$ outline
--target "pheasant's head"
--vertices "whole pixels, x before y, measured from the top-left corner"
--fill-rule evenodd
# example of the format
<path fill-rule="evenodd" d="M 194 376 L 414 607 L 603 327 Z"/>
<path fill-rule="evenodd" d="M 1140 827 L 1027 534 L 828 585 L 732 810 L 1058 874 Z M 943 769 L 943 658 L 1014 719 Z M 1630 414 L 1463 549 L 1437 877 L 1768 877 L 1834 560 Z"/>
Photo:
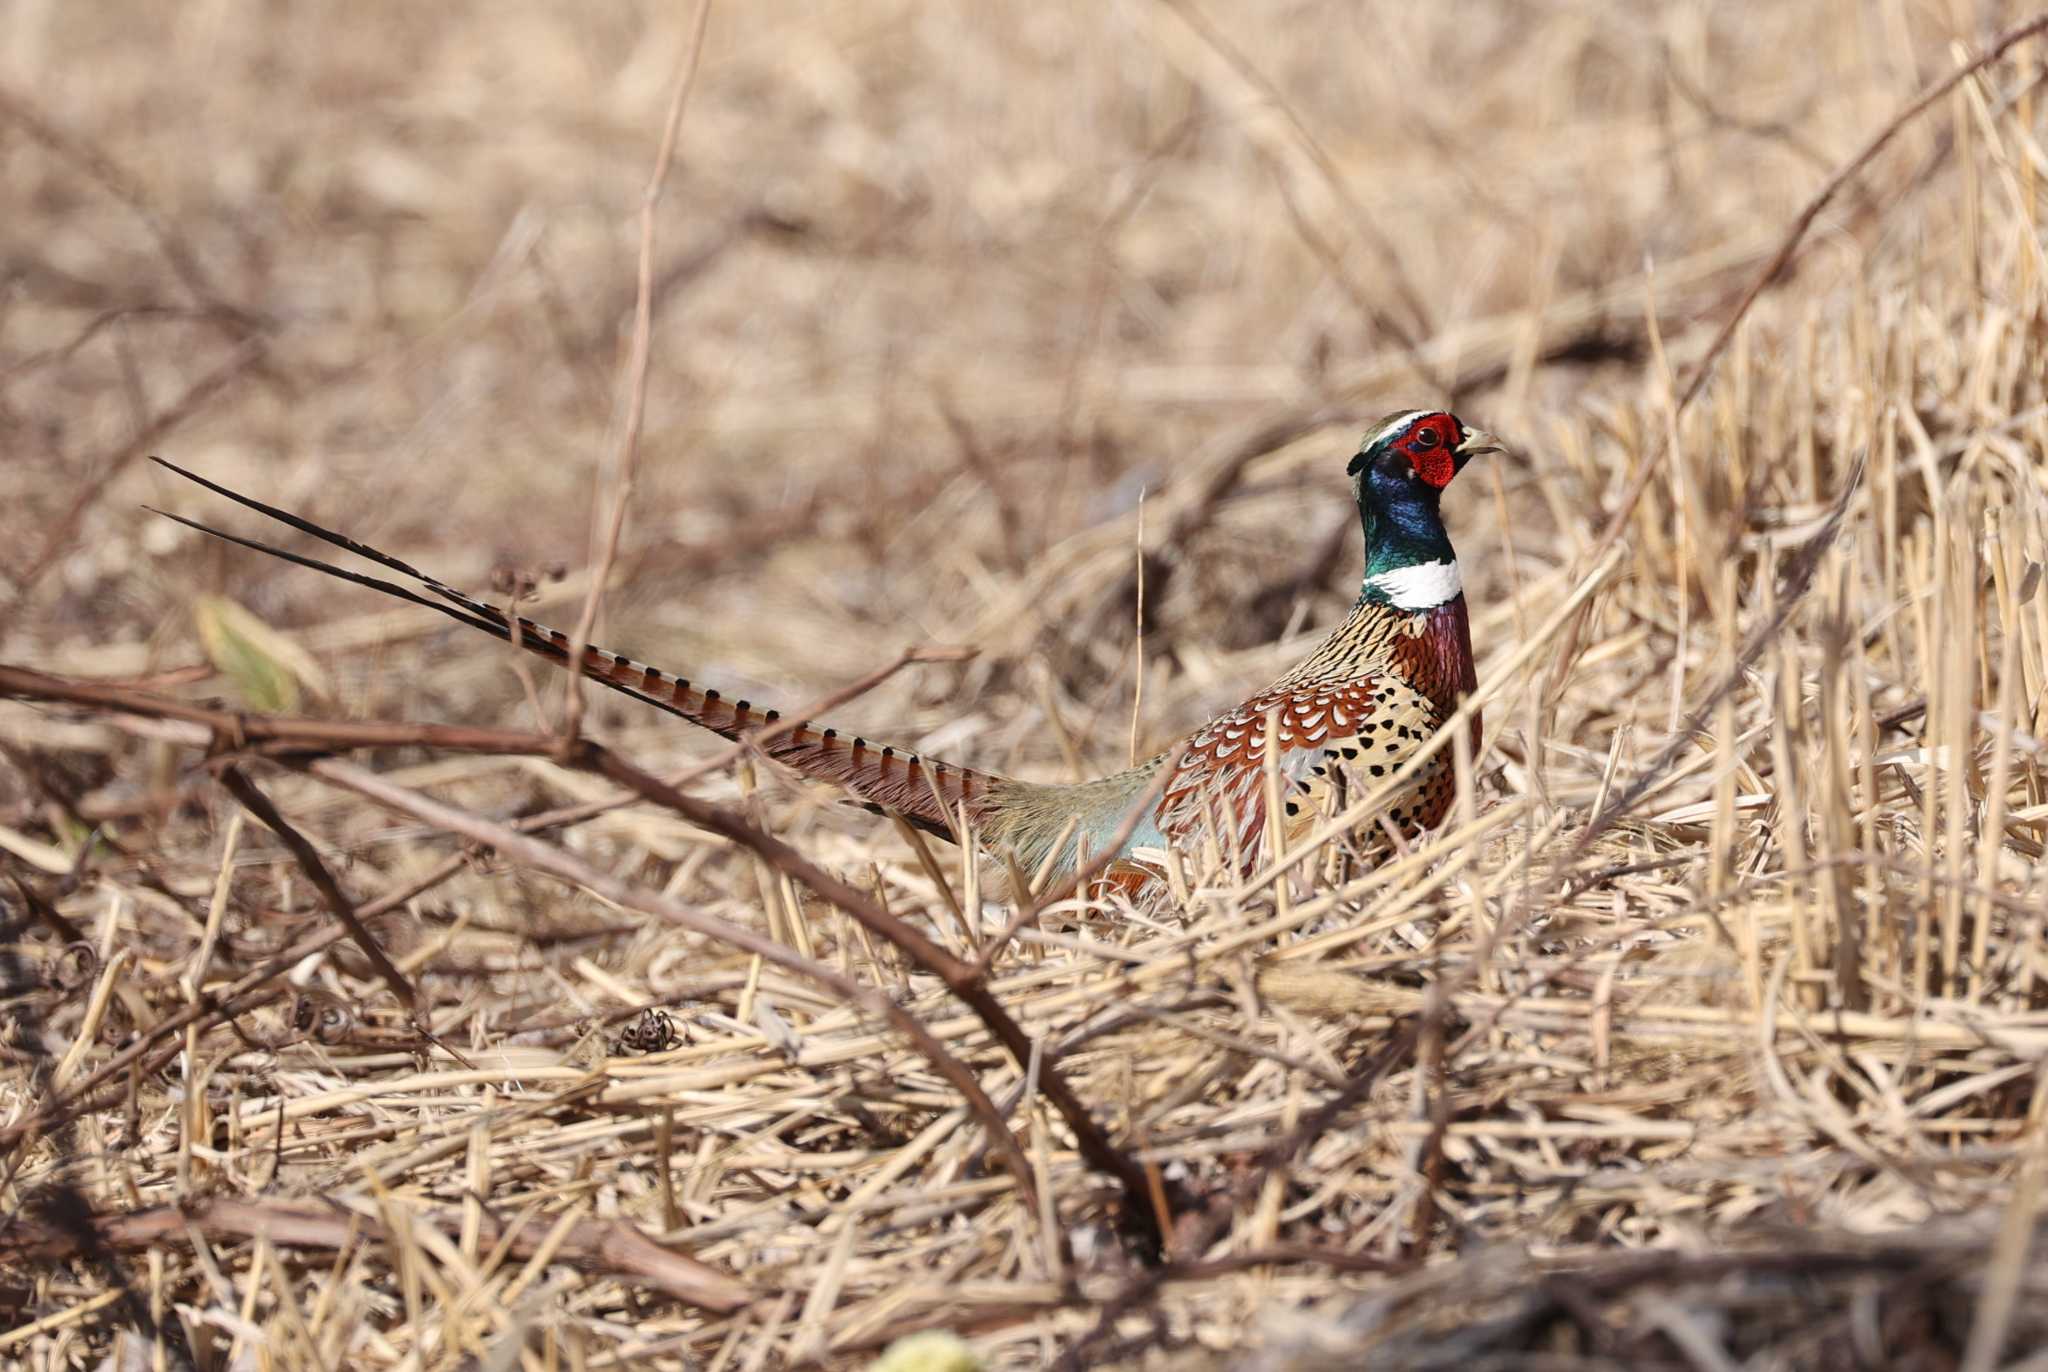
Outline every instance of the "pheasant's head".
<path fill-rule="evenodd" d="M 1409 411 L 1390 414 L 1369 431 L 1347 470 L 1360 484 L 1361 502 L 1370 495 L 1395 502 L 1413 494 L 1433 498 L 1447 486 L 1473 455 L 1500 450 L 1489 433 L 1466 426 L 1456 416 L 1444 411 Z"/>
<path fill-rule="evenodd" d="M 1452 599 L 1462 591 L 1462 579 L 1438 510 L 1441 493 L 1474 455 L 1501 450 L 1491 435 L 1466 425 L 1449 412 L 1417 410 L 1391 414 L 1367 433 L 1349 467 L 1365 533 L 1367 564 L 1362 598 L 1411 610 L 1429 609 Z"/>

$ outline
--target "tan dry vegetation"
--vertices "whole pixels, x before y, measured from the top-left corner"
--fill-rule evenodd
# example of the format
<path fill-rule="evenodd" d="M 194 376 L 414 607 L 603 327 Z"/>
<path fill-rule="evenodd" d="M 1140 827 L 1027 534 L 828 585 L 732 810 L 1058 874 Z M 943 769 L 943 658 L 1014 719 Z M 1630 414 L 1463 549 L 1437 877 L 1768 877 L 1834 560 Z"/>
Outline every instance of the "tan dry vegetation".
<path fill-rule="evenodd" d="M 10 916 L 1 1356 L 37 1370 L 94 1366 L 131 1330 L 127 1367 L 860 1367 L 894 1336 L 934 1323 L 966 1334 L 988 1367 L 1355 1366 L 2002 1366 L 2047 1344 L 2048 1265 L 2029 1245 L 2045 1169 L 2048 648 L 2043 45 L 2023 45 L 1929 109 L 1832 202 L 1682 414 L 1677 396 L 1808 197 L 1892 115 L 2019 11 L 1954 2 L 1208 6 L 778 4 L 717 9 L 657 224 L 647 428 L 601 641 L 787 706 L 818 698 L 917 644 L 971 644 L 971 663 L 909 669 L 837 712 L 847 724 L 956 760 L 1053 779 L 1111 768 L 1271 676 L 1348 602 L 1357 550 L 1340 467 L 1365 418 L 1447 398 L 1510 441 L 1447 501 L 1473 599 L 1488 736 L 1446 831 L 1377 872 L 1346 871 L 1329 843 L 1245 884 L 1198 871 L 1137 910 L 1067 903 L 1003 951 L 992 986 L 1042 1052 L 1021 1066 L 939 983 L 751 851 L 644 803 L 543 835 L 614 883 L 607 899 L 296 770 L 244 764 L 363 910 L 444 1045 L 428 1048 L 287 851 L 200 766 L 204 728 L 42 701 L 0 703 L 0 899 Z M 137 509 L 222 510 L 136 457 L 155 450 L 480 589 L 538 578 L 534 614 L 574 622 L 594 523 L 622 404 L 641 195 L 692 16 L 683 6 L 13 6 L 1 14 L 0 661 L 240 706 L 251 679 L 208 667 L 198 622 L 226 595 L 310 653 L 299 712 L 334 718 L 549 728 L 560 684 L 434 618 L 201 539 Z M 692 782 L 966 956 L 1012 915 L 957 852 L 927 869 L 890 825 L 785 779 L 727 768 Z M 759 931 L 902 1002 L 1003 1108 L 1030 1165 L 1032 1200 L 928 1055 L 819 984 L 626 906 L 658 903 Z M 385 747 L 355 764 L 495 822 L 622 793 L 537 758 Z M 1056 1070 L 1176 1207 L 1176 1264 L 1147 1276 L 1126 1198 L 1081 1157 L 1040 1087 Z M 629 702 L 594 698 L 587 727 L 624 757 L 669 774 L 711 755 L 705 739 Z M 1142 528 L 1148 631 L 1135 651 L 1132 582 Z M 264 964 L 305 938 L 323 949 L 279 977 Z M 207 1002 L 257 973 L 230 1026 Z"/>

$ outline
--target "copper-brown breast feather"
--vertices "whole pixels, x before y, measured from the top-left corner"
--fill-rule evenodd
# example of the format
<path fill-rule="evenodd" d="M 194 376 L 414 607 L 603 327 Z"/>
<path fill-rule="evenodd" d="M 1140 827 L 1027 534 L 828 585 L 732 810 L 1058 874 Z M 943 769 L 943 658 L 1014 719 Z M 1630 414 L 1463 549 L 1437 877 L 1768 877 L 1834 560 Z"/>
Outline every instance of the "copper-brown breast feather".
<path fill-rule="evenodd" d="M 1455 708 L 1458 696 L 1475 688 L 1464 601 L 1460 598 L 1424 615 L 1361 612 L 1280 682 L 1195 734 L 1159 804 L 1160 829 L 1177 844 L 1198 837 L 1212 810 L 1237 827 L 1237 841 L 1248 855 L 1266 832 L 1266 793 L 1263 780 L 1269 726 L 1277 744 L 1289 836 L 1308 830 L 1319 816 L 1341 808 L 1345 799 L 1373 791 L 1431 739 Z M 1440 752 L 1391 798 L 1382 818 L 1406 835 L 1441 822 L 1454 793 L 1454 765 L 1448 752 Z M 1479 740 L 1477 717 L 1470 726 L 1475 750 Z"/>

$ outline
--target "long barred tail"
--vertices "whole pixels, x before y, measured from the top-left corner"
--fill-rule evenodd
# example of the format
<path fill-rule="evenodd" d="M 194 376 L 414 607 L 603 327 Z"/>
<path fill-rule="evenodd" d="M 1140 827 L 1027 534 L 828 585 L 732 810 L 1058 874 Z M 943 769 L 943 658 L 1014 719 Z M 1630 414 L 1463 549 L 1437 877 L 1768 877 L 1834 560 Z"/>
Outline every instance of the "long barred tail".
<path fill-rule="evenodd" d="M 922 829 L 952 840 L 961 809 L 973 820 L 983 816 L 1004 779 L 806 721 L 778 731 L 761 742 L 763 752 L 806 776 L 839 784 L 871 808 L 894 810 Z M 436 599 L 390 581 L 359 573 L 163 511 L 154 512 L 212 536 L 433 610 L 566 668 L 570 654 L 570 637 L 563 632 L 472 597 L 386 553 L 206 479 L 159 457 L 151 460 L 205 488 L 293 528 L 416 581 Z M 734 741 L 778 724 L 780 712 L 756 706 L 591 644 L 582 661 L 583 676 Z"/>

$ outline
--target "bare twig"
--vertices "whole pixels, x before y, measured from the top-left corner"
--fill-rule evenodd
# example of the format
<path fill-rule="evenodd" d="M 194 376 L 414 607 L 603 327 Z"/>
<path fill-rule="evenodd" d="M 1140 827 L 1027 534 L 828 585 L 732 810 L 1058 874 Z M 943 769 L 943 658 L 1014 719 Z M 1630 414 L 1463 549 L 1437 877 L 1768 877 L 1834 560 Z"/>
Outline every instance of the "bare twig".
<path fill-rule="evenodd" d="M 590 870 L 568 854 L 504 826 L 428 800 L 357 769 L 295 757 L 311 746 L 343 747 L 432 742 L 463 751 L 561 756 L 559 738 L 513 731 L 447 729 L 439 726 L 339 724 L 245 716 L 0 665 L 0 694 L 63 700 L 202 724 L 231 746 L 248 741 L 279 741 L 290 746 L 275 750 L 280 759 L 455 832 L 467 834 L 515 858 L 562 876 L 567 862 L 580 874 L 565 878 L 605 891 L 620 904 L 666 917 L 832 986 L 886 1016 L 924 1049 L 945 1053 L 914 1020 L 884 997 L 755 933 L 640 891 Z M 854 888 L 811 863 L 793 848 L 727 811 L 683 792 L 588 740 L 579 740 L 564 762 L 605 777 L 755 852 L 939 977 L 987 1026 L 1021 1068 L 1032 1059 L 1032 1041 L 983 983 L 979 964 L 958 958 Z M 1120 1180 L 1142 1225 L 1151 1227 L 1144 1171 L 1112 1143 L 1072 1088 L 1057 1071 L 1043 1070 L 1039 1087 L 1067 1124 L 1090 1165 Z M 1007 1144 L 1027 1190 L 1030 1170 L 991 1103 L 985 1119 Z M 969 1074 L 941 1069 L 970 1099 L 988 1100 Z"/>
<path fill-rule="evenodd" d="M 655 218 L 673 157 L 683 111 L 698 72 L 711 1 L 700 0 L 691 36 L 674 84 L 653 171 L 642 197 L 637 285 L 632 340 L 628 364 L 629 395 L 616 458 L 613 503 L 590 588 L 572 635 L 567 664 L 569 678 L 561 736 L 565 751 L 578 736 L 584 709 L 582 666 L 616 556 L 633 488 L 645 411 L 651 347 Z"/>
<path fill-rule="evenodd" d="M 468 1066 L 467 1059 L 437 1037 L 415 988 L 384 952 L 309 841 L 290 824 L 269 800 L 239 768 L 230 763 L 219 769 L 220 783 L 255 817 L 279 837 L 330 910 L 406 1010 L 409 1017 L 422 1038 L 437 1045 Z"/>
<path fill-rule="evenodd" d="M 333 759 L 317 759 L 294 764 L 305 772 L 436 827 L 488 845 L 505 858 L 591 890 L 614 904 L 655 916 L 786 969 L 834 992 L 895 1027 L 963 1097 L 986 1129 L 1025 1198 L 1027 1212 L 1035 1209 L 1036 1182 L 1027 1157 L 970 1070 L 942 1045 L 920 1021 L 878 989 L 856 981 L 764 935 L 606 874 L 562 848 L 519 833 L 503 824 L 443 804 L 357 766 Z M 678 793 L 585 740 L 579 740 L 574 756 L 587 769 L 633 785 L 633 789 L 761 853 L 771 862 L 826 893 L 838 892 L 835 903 L 869 908 L 866 898 L 810 865 L 778 841 L 706 803 Z M 917 948 L 948 962 L 951 957 L 914 931 L 876 910 L 881 925 L 901 935 L 905 949 L 921 962 Z"/>
<path fill-rule="evenodd" d="M 99 466 L 90 482 L 75 497 L 70 507 L 54 521 L 39 553 L 14 578 L 17 595 L 27 593 L 67 550 L 85 513 L 128 466 L 205 407 L 261 358 L 265 344 L 260 338 L 250 338 L 235 348 L 231 354 L 191 385 Z"/>
<path fill-rule="evenodd" d="M 362 747 L 422 747 L 469 753 L 546 756 L 556 744 L 551 736 L 524 731 L 429 724 L 401 724 L 259 716 L 201 706 L 157 696 L 122 685 L 62 677 L 0 663 L 0 696 L 49 700 L 198 725 L 242 748 L 253 744 L 257 752 L 324 751 Z"/>
<path fill-rule="evenodd" d="M 262 1240 L 286 1248 L 336 1251 L 358 1243 L 365 1227 L 376 1229 L 376 1214 L 318 1202 L 269 1200 L 247 1201 L 218 1197 L 187 1206 L 165 1205 L 122 1213 L 84 1215 L 65 1227 L 37 1221 L 18 1223 L 0 1237 L 0 1261 L 43 1264 L 64 1262 L 78 1256 L 87 1236 L 109 1251 L 154 1251 L 194 1239 Z M 508 1223 L 485 1211 L 475 1232 L 485 1247 L 503 1246 L 512 1257 L 531 1257 L 552 1240 L 551 1257 L 590 1273 L 611 1275 L 701 1309 L 729 1315 L 750 1305 L 755 1293 L 726 1273 L 655 1242 L 625 1220 L 586 1220 L 573 1223 L 564 1235 L 555 1236 L 553 1220 L 536 1219 Z M 407 1215 L 410 1225 L 456 1231 L 462 1219 L 422 1208 Z"/>
<path fill-rule="evenodd" d="M 1701 392 L 1743 319 L 1764 291 L 1784 272 L 1820 213 L 1880 153 L 1903 128 L 1945 98 L 1955 88 L 2029 38 L 2048 31 L 2048 11 L 2006 29 L 1983 52 L 1928 87 L 1880 128 L 1855 155 L 1839 166 L 1794 219 L 1777 249 L 1716 333 L 1673 408 L 1665 434 L 1636 471 L 1599 534 L 1578 560 L 1581 567 L 1594 565 L 1617 540 L 1647 488 L 1672 455 L 1669 435 L 1676 432 L 1677 422 Z"/>
<path fill-rule="evenodd" d="M 847 883 L 815 866 L 790 846 L 722 808 L 680 792 L 615 755 L 586 741 L 581 745 L 579 765 L 603 775 L 749 849 L 853 918 L 862 927 L 895 945 L 921 967 L 938 976 L 951 992 L 970 1008 L 1023 1070 L 1032 1062 L 1032 1040 L 984 983 L 978 964 L 957 957 Z M 1039 1088 L 1075 1136 L 1078 1149 L 1089 1165 L 1117 1179 L 1124 1190 L 1132 1219 L 1149 1231 L 1152 1216 L 1146 1199 L 1150 1186 L 1142 1169 L 1112 1142 L 1064 1076 L 1040 1064 Z"/>
<path fill-rule="evenodd" d="M 103 152 L 80 137 L 57 126 L 15 92 L 0 88 L 0 113 L 56 155 L 74 164 L 89 178 L 130 211 L 154 243 L 175 276 L 210 317 L 232 319 L 238 333 L 246 333 L 257 324 L 254 315 L 228 301 L 206 276 L 193 250 L 157 210 L 135 178 Z"/>
<path fill-rule="evenodd" d="M 1358 303 L 1395 338 L 1421 375 L 1432 374 L 1419 355 L 1417 338 L 1426 338 L 1436 330 L 1429 309 L 1409 279 L 1393 240 L 1381 228 L 1283 92 L 1190 0 L 1159 0 L 1165 10 L 1177 16 L 1269 106 L 1280 115 L 1293 142 L 1300 148 L 1332 195 L 1345 210 L 1349 227 L 1363 236 L 1379 260 L 1384 275 L 1413 322 L 1411 327 L 1368 305 L 1363 294 L 1339 268 L 1339 257 L 1325 245 L 1317 249 Z M 1305 215 L 1297 219 L 1298 227 L 1308 228 Z"/>

